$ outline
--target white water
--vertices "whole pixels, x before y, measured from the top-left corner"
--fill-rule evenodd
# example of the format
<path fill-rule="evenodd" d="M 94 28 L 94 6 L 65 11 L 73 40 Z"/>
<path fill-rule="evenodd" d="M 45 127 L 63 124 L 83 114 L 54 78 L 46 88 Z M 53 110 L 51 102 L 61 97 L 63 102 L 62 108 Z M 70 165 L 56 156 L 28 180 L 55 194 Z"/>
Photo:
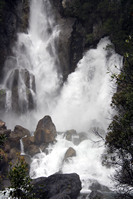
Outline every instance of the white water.
<path fill-rule="evenodd" d="M 115 169 L 108 169 L 101 164 L 101 156 L 105 149 L 103 143 L 95 143 L 91 140 L 97 141 L 97 139 L 92 131 L 95 127 L 102 131 L 104 137 L 112 116 L 112 111 L 110 107 L 111 99 L 114 92 L 114 84 L 111 80 L 111 73 L 117 72 L 116 66 L 119 68 L 122 64 L 122 58 L 112 50 L 107 50 L 106 46 L 111 44 L 108 38 L 101 39 L 96 49 L 92 49 L 86 52 L 82 60 L 78 63 L 77 68 L 74 72 L 70 74 L 66 83 L 61 88 L 62 81 L 62 77 L 58 69 L 58 57 L 56 51 L 56 44 L 58 44 L 58 39 L 60 31 L 60 27 L 55 23 L 51 6 L 48 0 L 32 0 L 31 5 L 30 22 L 28 34 L 22 33 L 18 34 L 18 41 L 14 49 L 14 57 L 9 59 L 4 70 L 8 72 L 5 80 L 5 84 L 9 76 L 14 69 L 28 69 L 30 73 L 35 76 L 36 84 L 36 94 L 34 94 L 34 98 L 38 107 L 33 111 L 16 118 L 11 112 L 12 119 L 9 114 L 5 116 L 5 121 L 8 121 L 7 125 L 12 127 L 17 124 L 19 124 L 33 131 L 34 130 L 39 119 L 48 114 L 52 117 L 54 123 L 58 131 L 63 131 L 71 129 L 75 129 L 79 132 L 85 131 L 88 135 L 88 139 L 76 145 L 64 139 L 62 135 L 58 135 L 56 144 L 52 146 L 49 146 L 49 154 L 47 155 L 43 152 L 35 156 L 31 165 L 31 177 L 47 176 L 60 170 L 64 173 L 77 172 L 80 176 L 85 191 L 93 178 L 106 185 L 111 185 L 112 183 L 109 177 Z M 70 159 L 70 163 L 63 162 L 64 154 L 69 147 L 73 147 L 76 151 L 76 157 Z M 19 97 L 25 98 L 25 90 L 23 82 L 21 80 L 19 90 L 22 89 Z M 11 95 L 9 90 L 7 101 L 7 110 L 11 110 L 11 102 L 10 104 Z"/>

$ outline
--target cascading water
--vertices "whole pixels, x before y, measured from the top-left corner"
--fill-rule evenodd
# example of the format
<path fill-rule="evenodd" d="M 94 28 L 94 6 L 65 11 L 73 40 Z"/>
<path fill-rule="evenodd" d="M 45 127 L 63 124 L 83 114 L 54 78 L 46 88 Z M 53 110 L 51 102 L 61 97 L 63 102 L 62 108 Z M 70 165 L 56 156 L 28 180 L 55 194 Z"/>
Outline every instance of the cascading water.
<path fill-rule="evenodd" d="M 118 73 L 116 65 L 119 69 L 122 65 L 122 58 L 111 49 L 109 47 L 111 43 L 108 38 L 101 39 L 96 49 L 92 49 L 86 52 L 82 60 L 78 63 L 77 68 L 74 72 L 70 74 L 67 81 L 62 86 L 62 77 L 58 69 L 59 62 L 56 50 L 56 46 L 58 39 L 61 30 L 54 20 L 51 6 L 49 0 L 32 0 L 30 7 L 30 20 L 28 34 L 22 33 L 18 34 L 18 40 L 16 45 L 13 50 L 15 56 L 8 59 L 5 66 L 5 71 L 6 75 L 3 87 L 7 89 L 6 105 L 7 111 L 12 110 L 13 102 L 12 104 L 14 92 L 13 87 L 17 83 L 18 87 L 16 88 L 18 101 L 21 111 L 28 111 L 31 106 L 32 111 L 26 113 L 18 118 L 13 118 L 8 120 L 9 113 L 4 117 L 9 127 L 12 123 L 14 127 L 18 123 L 31 130 L 35 130 L 36 125 L 38 120 L 44 116 L 49 114 L 52 118 L 57 130 L 61 132 L 71 129 L 75 129 L 79 134 L 79 138 L 83 131 L 86 133 L 86 139 L 78 144 L 66 140 L 63 134 L 59 134 L 57 137 L 57 143 L 49 146 L 47 155 L 43 152 L 35 156 L 31 165 L 30 175 L 33 178 L 41 176 L 47 176 L 56 172 L 61 171 L 64 173 L 77 172 L 80 176 L 84 189 L 88 188 L 89 183 L 93 180 L 97 180 L 106 186 L 111 184 L 109 176 L 115 170 L 111 168 L 107 169 L 101 162 L 101 156 L 105 149 L 104 146 L 104 142 L 97 143 L 97 138 L 94 134 L 94 129 L 98 130 L 104 138 L 109 123 L 111 119 L 112 111 L 110 107 L 111 99 L 114 92 L 114 84 L 111 80 L 111 73 Z M 69 147 L 73 147 L 76 152 L 76 157 L 71 158 L 68 163 L 64 161 L 64 154 Z M 31 100 L 33 102 L 34 106 L 30 105 Z"/>
<path fill-rule="evenodd" d="M 4 82 L 2 88 L 7 90 L 6 97 L 6 106 L 7 115 L 4 116 L 6 120 L 9 116 L 9 120 L 8 126 L 12 128 L 15 124 L 13 124 L 17 122 L 22 125 L 25 124 L 26 127 L 31 128 L 31 124 L 33 124 L 33 129 L 34 129 L 38 120 L 38 116 L 49 114 L 55 105 L 57 98 L 59 94 L 60 86 L 62 83 L 62 77 L 60 73 L 58 73 L 59 69 L 58 65 L 59 65 L 58 57 L 56 53 L 56 43 L 58 43 L 59 30 L 59 26 L 55 24 L 54 18 L 52 18 L 51 5 L 49 1 L 45 1 L 41 0 L 39 2 L 36 0 L 32 0 L 30 7 L 30 16 L 28 34 L 22 33 L 18 33 L 18 40 L 13 50 L 14 56 L 9 57 L 6 62 L 4 70 L 5 74 Z M 20 114 L 25 113 L 25 114 L 20 116 L 19 118 L 14 115 L 13 119 L 12 110 Z M 31 120 L 31 113 L 27 112 L 29 111 L 35 110 L 36 107 L 37 114 L 33 111 Z M 10 114 L 10 110 L 11 112 L 12 119 L 11 121 Z"/>
<path fill-rule="evenodd" d="M 93 49 L 86 52 L 82 60 L 78 64 L 77 69 L 71 74 L 69 76 L 67 81 L 62 88 L 60 97 L 55 108 L 52 113 L 52 118 L 53 118 L 58 130 L 63 131 L 68 130 L 73 128 L 78 131 L 79 138 L 83 131 L 87 133 L 87 139 L 83 141 L 77 145 L 74 143 L 66 140 L 63 134 L 57 136 L 57 144 L 49 146 L 49 151 L 48 155 L 43 152 L 35 156 L 31 165 L 31 169 L 30 174 L 33 178 L 41 176 L 48 176 L 56 172 L 61 171 L 65 173 L 75 172 L 79 174 L 82 181 L 82 186 L 85 191 L 93 181 L 96 180 L 105 185 L 111 186 L 111 181 L 109 176 L 114 172 L 113 168 L 108 169 L 102 165 L 101 160 L 101 156 L 105 150 L 103 141 L 96 142 L 100 139 L 94 134 L 95 130 L 99 132 L 104 138 L 110 121 L 112 116 L 112 111 L 110 106 L 111 100 L 114 90 L 114 84 L 111 80 L 111 73 L 118 73 L 118 69 L 122 64 L 122 58 L 111 49 L 107 49 L 111 44 L 108 38 L 103 38 L 99 43 L 96 49 Z M 64 156 L 69 147 L 72 147 L 76 152 L 76 157 L 71 158 L 68 163 L 64 161 Z M 114 67 L 118 65 L 118 68 Z"/>

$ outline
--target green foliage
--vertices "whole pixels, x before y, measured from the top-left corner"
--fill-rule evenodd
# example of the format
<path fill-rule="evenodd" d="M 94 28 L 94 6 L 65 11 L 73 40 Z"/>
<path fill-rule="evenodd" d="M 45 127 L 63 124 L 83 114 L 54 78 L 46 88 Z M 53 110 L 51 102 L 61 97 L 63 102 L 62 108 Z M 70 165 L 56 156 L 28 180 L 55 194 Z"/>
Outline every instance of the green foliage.
<path fill-rule="evenodd" d="M 16 162 L 15 166 L 11 164 L 10 165 L 9 177 L 11 184 L 11 188 L 13 188 L 13 189 L 10 193 L 10 197 L 15 198 L 24 199 L 33 198 L 32 190 L 32 186 L 30 177 L 28 175 L 28 166 L 25 161 L 23 157 L 22 156 L 18 156 L 17 162 Z"/>
<path fill-rule="evenodd" d="M 121 185 L 126 184 L 132 187 L 133 187 L 133 155 L 133 54 L 129 52 L 126 52 L 124 58 L 124 64 L 120 74 L 111 76 L 115 79 L 118 86 L 117 91 L 113 96 L 112 101 L 112 106 L 116 109 L 117 113 L 113 118 L 113 119 L 108 129 L 108 133 L 106 137 L 106 143 L 111 150 L 111 151 L 116 152 L 119 158 L 118 160 L 114 163 L 121 166 L 117 172 L 116 173 L 115 177 L 119 184 L 123 184 Z M 125 40 L 129 47 L 129 51 L 130 51 L 133 45 L 133 40 L 131 36 L 129 36 L 129 38 Z M 128 190 L 127 193 L 129 196 L 132 195 Z M 126 187 L 125 192 L 126 190 L 128 187 Z"/>
<path fill-rule="evenodd" d="M 113 95 L 112 102 L 112 106 L 117 109 L 118 113 L 116 116 L 114 116 L 113 120 L 109 127 L 109 132 L 106 139 L 108 144 L 112 145 L 116 148 L 121 148 L 126 150 L 128 147 L 132 148 L 131 145 L 133 138 L 133 131 L 131 125 L 133 122 L 133 55 L 128 53 L 126 53 L 124 59 L 124 65 L 119 75 L 115 75 L 117 74 L 112 75 L 112 78 L 115 78 L 116 82 L 118 86 L 117 92 Z M 132 45 L 132 39 L 129 35 L 129 39 L 125 41 L 131 44 L 129 45 Z"/>

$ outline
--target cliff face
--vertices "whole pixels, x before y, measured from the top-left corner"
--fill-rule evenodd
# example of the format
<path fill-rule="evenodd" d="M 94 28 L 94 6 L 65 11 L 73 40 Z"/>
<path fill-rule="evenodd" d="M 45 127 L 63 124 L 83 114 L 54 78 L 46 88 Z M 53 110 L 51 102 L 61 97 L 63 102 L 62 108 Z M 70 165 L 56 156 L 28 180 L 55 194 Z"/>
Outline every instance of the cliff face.
<path fill-rule="evenodd" d="M 23 0 L 25 1 L 19 0 L 1 0 L 0 3 L 0 81 L 2 81 L 3 76 L 2 72 L 5 60 L 7 57 L 7 56 L 12 54 L 11 51 L 11 49 L 13 45 L 17 38 L 17 32 L 24 31 L 25 29 L 28 25 L 28 20 L 29 6 L 28 0 Z"/>
<path fill-rule="evenodd" d="M 105 36 L 109 36 L 114 45 L 117 52 L 122 55 L 126 50 L 126 46 L 125 41 L 133 32 L 133 8 L 132 1 L 130 0 L 125 1 L 121 0 L 110 1 L 108 0 L 100 1 L 102 0 L 95 0 L 95 2 L 92 0 L 51 0 L 55 8 L 56 12 L 56 17 L 58 14 L 58 22 L 64 30 L 61 35 L 59 43 L 59 55 L 61 66 L 66 77 L 70 72 L 74 71 L 77 63 L 82 57 L 85 50 L 95 46 L 101 38 Z M 66 38 L 66 29 L 69 33 Z M 65 54 L 60 50 L 65 49 Z"/>

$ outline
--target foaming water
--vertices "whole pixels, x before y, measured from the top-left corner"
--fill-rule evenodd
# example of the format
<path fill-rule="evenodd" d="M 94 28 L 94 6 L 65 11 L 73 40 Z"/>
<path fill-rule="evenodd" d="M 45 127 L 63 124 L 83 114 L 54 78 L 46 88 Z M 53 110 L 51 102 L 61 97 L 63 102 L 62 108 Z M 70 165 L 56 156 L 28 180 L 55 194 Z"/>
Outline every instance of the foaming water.
<path fill-rule="evenodd" d="M 112 96 L 114 92 L 114 84 L 111 80 L 111 73 L 118 73 L 118 69 L 114 66 L 120 67 L 122 63 L 122 58 L 111 49 L 109 51 L 105 48 L 111 44 L 108 38 L 103 38 L 99 43 L 96 49 L 89 50 L 84 56 L 82 60 L 78 64 L 77 69 L 73 73 L 69 75 L 68 80 L 64 85 L 62 89 L 60 98 L 55 109 L 53 113 L 53 118 L 56 123 L 57 127 L 61 130 L 71 129 L 73 128 L 79 131 L 86 131 L 92 127 L 97 126 L 105 130 L 107 128 L 109 121 L 112 112 L 110 106 Z"/>
<path fill-rule="evenodd" d="M 50 145 L 48 149 L 48 155 L 43 152 L 38 154 L 33 157 L 33 160 L 31 164 L 30 172 L 30 176 L 33 178 L 42 177 L 42 176 L 46 177 L 52 174 L 57 172 L 62 173 L 76 173 L 79 175 L 82 182 L 82 192 L 86 191 L 89 192 L 89 187 L 93 182 L 97 181 L 102 184 L 107 186 L 113 188 L 113 183 L 111 179 L 111 175 L 113 175 L 116 169 L 112 168 L 106 168 L 108 167 L 102 165 L 101 156 L 104 153 L 105 149 L 103 141 L 99 141 L 101 142 L 99 143 L 96 142 L 98 138 L 93 141 L 91 138 L 87 138 L 89 139 L 83 141 L 78 145 L 74 145 L 72 141 L 67 141 L 63 136 L 59 135 L 58 134 L 57 138 L 57 142 L 54 146 Z M 76 156 L 70 158 L 66 161 L 64 160 L 64 156 L 69 147 L 72 147 L 76 152 Z"/>

